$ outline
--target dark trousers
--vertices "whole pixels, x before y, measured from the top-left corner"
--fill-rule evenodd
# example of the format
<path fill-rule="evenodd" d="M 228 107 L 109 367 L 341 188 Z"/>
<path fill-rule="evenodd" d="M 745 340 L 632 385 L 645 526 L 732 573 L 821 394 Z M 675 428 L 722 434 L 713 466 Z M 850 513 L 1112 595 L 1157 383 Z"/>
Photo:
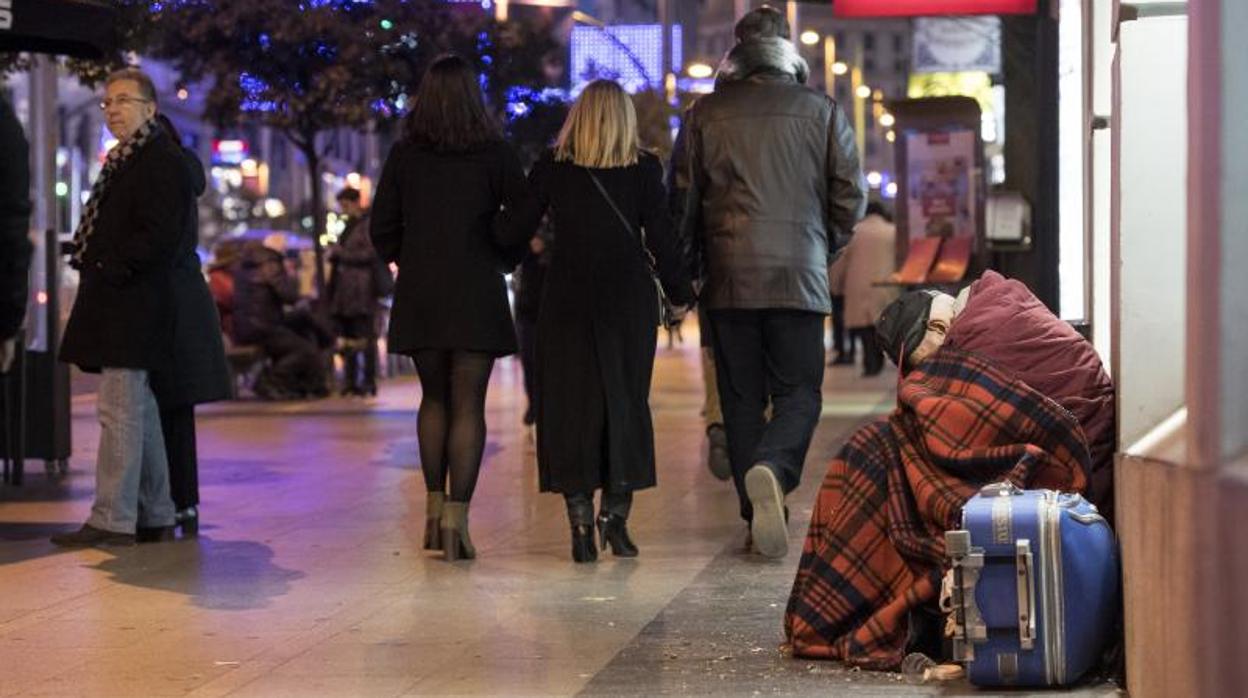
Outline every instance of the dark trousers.
<path fill-rule="evenodd" d="M 266 354 L 272 361 L 272 378 L 281 390 L 294 393 L 301 393 L 323 391 L 325 384 L 325 370 L 318 347 L 313 341 L 284 326 L 279 326 L 268 331 L 263 338 L 262 346 Z"/>
<path fill-rule="evenodd" d="M 537 322 L 519 318 L 516 321 L 516 327 L 519 351 L 522 367 L 524 386 L 528 403 L 526 414 L 529 418 L 533 415 L 536 391 L 536 350 Z"/>
<path fill-rule="evenodd" d="M 787 310 L 711 310 L 718 382 L 734 482 L 739 496 L 742 518 L 752 520 L 752 508 L 744 488 L 745 473 L 755 464 L 764 463 L 772 468 L 786 493 L 798 487 L 807 452 L 822 409 L 821 390 L 824 370 L 823 351 L 824 316 L 818 313 Z M 765 414 L 769 402 L 772 406 L 772 420 L 767 421 Z"/>
<path fill-rule="evenodd" d="M 879 347 L 874 327 L 864 327 L 862 328 L 853 328 L 851 332 L 853 337 L 857 338 L 863 348 L 864 360 L 863 364 L 864 370 L 864 375 L 877 375 L 883 368 L 885 356 Z"/>
<path fill-rule="evenodd" d="M 369 315 L 357 315 L 336 317 L 343 339 L 368 339 L 366 348 L 361 351 L 352 351 L 344 352 L 344 376 L 347 389 L 361 388 L 368 389 L 375 388 L 378 358 L 376 324 L 375 316 Z"/>
<path fill-rule="evenodd" d="M 844 320 L 844 313 L 845 297 L 833 295 L 831 299 L 832 313 L 831 317 L 832 325 L 832 347 L 836 355 L 841 355 L 847 352 L 852 355 L 854 349 L 853 340 L 851 336 L 847 347 Z"/>
<path fill-rule="evenodd" d="M 199 504 L 197 444 L 196 445 L 196 430 L 193 404 L 160 410 L 161 427 L 168 461 L 170 493 L 176 509 L 180 511 Z"/>

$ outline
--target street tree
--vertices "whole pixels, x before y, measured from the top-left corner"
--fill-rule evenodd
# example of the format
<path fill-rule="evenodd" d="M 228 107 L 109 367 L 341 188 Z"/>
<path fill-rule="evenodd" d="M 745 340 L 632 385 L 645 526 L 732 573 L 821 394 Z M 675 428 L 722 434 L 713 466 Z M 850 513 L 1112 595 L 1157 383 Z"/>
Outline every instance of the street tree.
<path fill-rule="evenodd" d="M 187 81 L 209 80 L 205 117 L 223 127 L 253 121 L 282 132 L 305 158 L 313 204 L 317 287 L 324 292 L 323 238 L 326 222 L 321 166 L 325 155 L 323 134 L 339 128 L 365 129 L 402 114 L 426 66 L 443 52 L 455 52 L 479 64 L 486 93 L 500 99 L 509 84 L 539 83 L 542 75 L 539 54 L 547 48 L 531 28 L 496 22 L 478 7 L 456 7 L 437 0 L 303 0 L 249 0 L 242 2 L 184 0 L 152 5 L 157 37 L 151 48 L 154 56 L 169 60 Z"/>

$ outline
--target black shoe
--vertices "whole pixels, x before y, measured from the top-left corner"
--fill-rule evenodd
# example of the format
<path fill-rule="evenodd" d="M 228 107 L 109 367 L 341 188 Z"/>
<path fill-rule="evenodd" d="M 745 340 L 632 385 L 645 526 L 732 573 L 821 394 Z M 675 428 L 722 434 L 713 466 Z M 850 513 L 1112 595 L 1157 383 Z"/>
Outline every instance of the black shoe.
<path fill-rule="evenodd" d="M 719 481 L 728 481 L 732 476 L 731 466 L 725 429 L 722 424 L 712 424 L 707 427 L 708 447 L 708 468 L 713 476 Z"/>
<path fill-rule="evenodd" d="M 597 522 L 600 538 L 600 544 L 604 552 L 609 545 L 615 557 L 636 557 L 639 551 L 630 538 L 626 526 L 626 519 L 615 514 L 605 513 L 598 517 Z"/>
<path fill-rule="evenodd" d="M 136 530 L 135 540 L 139 543 L 154 543 L 175 541 L 174 525 L 169 526 L 147 527 L 138 527 Z"/>
<path fill-rule="evenodd" d="M 197 507 L 192 506 L 175 512 L 175 526 L 181 530 L 182 537 L 187 538 L 197 537 L 199 524 Z"/>
<path fill-rule="evenodd" d="M 588 563 L 597 561 L 597 550 L 595 544 L 592 526 L 586 525 L 572 526 L 572 556 L 574 561 L 578 563 Z"/>
<path fill-rule="evenodd" d="M 85 524 L 77 531 L 53 535 L 50 539 L 53 544 L 64 547 L 127 547 L 134 546 L 136 542 L 135 534 L 122 533 L 103 530 Z"/>

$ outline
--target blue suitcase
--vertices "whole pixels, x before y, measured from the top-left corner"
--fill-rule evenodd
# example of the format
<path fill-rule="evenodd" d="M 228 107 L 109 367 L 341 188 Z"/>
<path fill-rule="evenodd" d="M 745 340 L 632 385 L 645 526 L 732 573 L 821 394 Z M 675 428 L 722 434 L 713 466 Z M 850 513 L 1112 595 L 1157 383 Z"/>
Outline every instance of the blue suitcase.
<path fill-rule="evenodd" d="M 956 626 L 953 648 L 956 661 L 965 662 L 970 683 L 979 686 L 1062 686 L 1074 683 L 1098 662 L 1115 623 L 1119 600 L 1119 567 L 1115 537 L 1107 522 L 1083 496 L 1044 490 L 1022 490 L 1007 482 L 986 486 L 963 508 L 962 529 L 946 532 L 946 547 L 953 571 L 952 608 Z"/>

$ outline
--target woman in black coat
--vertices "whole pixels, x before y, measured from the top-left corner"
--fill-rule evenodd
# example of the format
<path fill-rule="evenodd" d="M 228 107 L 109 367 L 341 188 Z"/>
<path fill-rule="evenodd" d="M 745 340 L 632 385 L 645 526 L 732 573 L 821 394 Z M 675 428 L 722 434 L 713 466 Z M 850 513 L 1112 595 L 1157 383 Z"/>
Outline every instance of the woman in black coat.
<path fill-rule="evenodd" d="M 657 293 L 646 255 L 653 255 L 665 292 L 678 305 L 692 302 L 692 291 L 685 266 L 680 260 L 666 207 L 659 159 L 638 149 L 635 111 L 628 95 L 615 82 L 599 80 L 587 86 L 568 116 L 554 150 L 539 161 L 529 175 L 530 194 L 499 243 L 513 244 L 531 237 L 545 213 L 551 215 L 556 240 L 545 276 L 537 330 L 537 446 L 541 490 L 564 493 L 572 526 L 573 558 L 580 563 L 597 559 L 593 535 L 593 492 L 604 490 L 597 523 L 603 540 L 618 557 L 637 554 L 625 527 L 633 492 L 656 484 L 653 429 L 648 402 L 659 318 Z"/>
<path fill-rule="evenodd" d="M 500 210 L 523 196 L 524 178 L 518 158 L 487 114 L 474 68 L 460 57 L 445 56 L 434 62 L 423 79 L 402 140 L 393 147 L 384 166 L 372 211 L 371 232 L 374 245 L 385 262 L 397 262 L 399 268 L 388 336 L 389 351 L 413 356 L 423 391 L 417 426 L 421 461 L 427 488 L 425 548 L 443 550 L 447 560 L 476 557 L 467 529 L 467 510 L 477 479 L 485 443 L 485 394 L 494 359 L 517 351 L 502 270 L 502 253 L 495 246 L 491 232 Z"/>
<path fill-rule="evenodd" d="M 198 531 L 198 464 L 194 405 L 231 398 L 233 391 L 224 348 L 219 315 L 204 277 L 197 251 L 199 236 L 197 207 L 192 199 L 188 221 L 178 239 L 169 290 L 173 311 L 172 370 L 152 371 L 151 385 L 160 409 L 161 424 L 169 467 L 170 493 L 176 508 L 176 521 L 184 536 L 195 536 Z M 206 179 L 202 165 L 194 153 L 181 146 L 182 162 L 192 185 L 191 195 L 196 199 L 206 190 Z M 157 119 L 177 144 L 181 143 L 180 135 L 166 116 L 158 114 Z"/>

